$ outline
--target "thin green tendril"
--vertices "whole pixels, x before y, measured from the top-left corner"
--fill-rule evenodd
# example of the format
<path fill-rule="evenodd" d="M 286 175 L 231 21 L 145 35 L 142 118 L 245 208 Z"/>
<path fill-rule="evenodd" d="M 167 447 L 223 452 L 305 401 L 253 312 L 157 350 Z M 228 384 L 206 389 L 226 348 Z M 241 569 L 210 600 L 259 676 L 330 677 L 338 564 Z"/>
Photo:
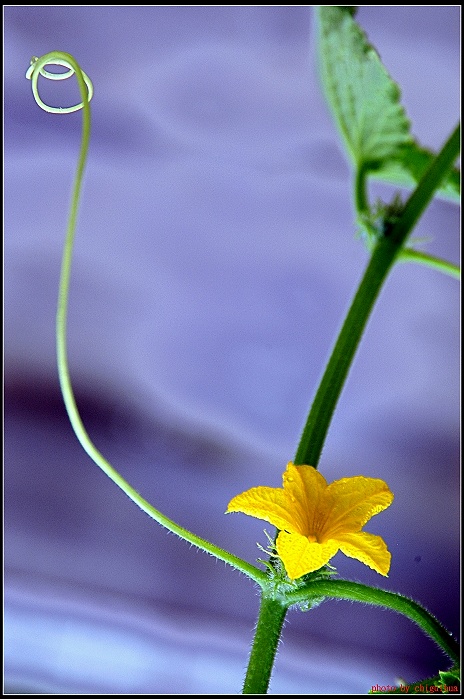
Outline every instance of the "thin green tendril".
<path fill-rule="evenodd" d="M 83 109 L 82 138 L 72 195 L 61 269 L 56 325 L 57 359 L 59 379 L 64 402 L 70 421 L 79 442 L 88 455 L 123 492 L 146 513 L 160 524 L 183 539 L 237 569 L 261 585 L 266 581 L 266 574 L 254 566 L 188 531 L 165 516 L 147 501 L 117 472 L 93 444 L 82 422 L 77 406 L 70 378 L 67 354 L 67 313 L 72 255 L 84 170 L 87 158 L 90 135 L 91 121 L 89 102 L 93 94 L 93 85 L 74 58 L 70 54 L 54 51 L 39 58 L 33 57 L 31 64 L 26 73 L 26 77 L 32 81 L 32 90 L 37 104 L 46 111 L 53 113 L 69 113 Z M 39 95 L 37 86 L 39 75 L 54 80 L 66 79 L 75 74 L 82 97 L 82 103 L 69 108 L 55 108 L 44 104 Z M 45 65 L 56 65 L 68 68 L 68 72 L 57 74 L 45 70 Z"/>

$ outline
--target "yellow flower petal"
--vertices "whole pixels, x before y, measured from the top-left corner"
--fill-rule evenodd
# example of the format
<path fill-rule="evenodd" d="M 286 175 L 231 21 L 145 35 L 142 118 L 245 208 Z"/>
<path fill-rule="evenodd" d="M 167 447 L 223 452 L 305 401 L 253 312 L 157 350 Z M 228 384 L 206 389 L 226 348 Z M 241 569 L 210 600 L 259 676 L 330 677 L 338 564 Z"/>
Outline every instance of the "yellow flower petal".
<path fill-rule="evenodd" d="M 381 479 L 368 478 L 363 476 L 356 476 L 335 481 L 329 485 L 326 492 L 327 502 L 329 508 L 325 515 L 326 519 L 319 531 L 321 541 L 333 538 L 338 539 L 339 533 L 358 532 L 370 518 L 388 507 L 392 502 L 394 497 L 387 484 Z"/>
<path fill-rule="evenodd" d="M 284 564 L 288 577 L 293 580 L 298 578 L 308 573 L 319 569 L 326 564 L 338 551 L 338 542 L 330 541 L 324 544 L 314 543 L 309 542 L 308 538 L 299 534 L 285 532 L 281 531 L 277 537 L 276 548 L 279 556 Z"/>
<path fill-rule="evenodd" d="M 383 539 L 379 536 L 364 532 L 349 533 L 338 536 L 336 541 L 341 551 L 347 556 L 358 560 L 384 576 L 388 576 L 391 560 L 391 555 Z"/>
<path fill-rule="evenodd" d="M 318 518 L 319 512 L 324 502 L 325 493 L 327 489 L 327 483 L 325 479 L 317 470 L 310 466 L 296 466 L 291 462 L 287 464 L 287 469 L 283 476 L 283 484 L 285 492 L 288 493 L 293 504 L 295 522 L 299 525 L 295 532 L 305 535 L 315 532 L 315 523 Z"/>
<path fill-rule="evenodd" d="M 236 496 L 229 502 L 226 513 L 235 512 L 240 512 L 266 521 L 281 529 L 293 531 L 298 528 L 299 524 L 295 520 L 290 497 L 285 493 L 283 489 L 260 486 L 248 490 L 243 493 Z"/>
<path fill-rule="evenodd" d="M 348 556 L 357 559 L 386 577 L 390 568 L 391 555 L 381 537 L 360 531 L 371 517 L 385 509 L 390 505 L 394 497 L 384 480 L 359 476 L 341 479 L 329 484 L 315 468 L 306 465 L 296 466 L 290 462 L 283 476 L 283 488 L 255 487 L 237 496 L 230 501 L 227 512 L 239 511 L 266 521 L 277 527 L 280 531 L 276 541 L 276 549 L 290 578 L 294 579 L 321 568 L 340 550 Z"/>

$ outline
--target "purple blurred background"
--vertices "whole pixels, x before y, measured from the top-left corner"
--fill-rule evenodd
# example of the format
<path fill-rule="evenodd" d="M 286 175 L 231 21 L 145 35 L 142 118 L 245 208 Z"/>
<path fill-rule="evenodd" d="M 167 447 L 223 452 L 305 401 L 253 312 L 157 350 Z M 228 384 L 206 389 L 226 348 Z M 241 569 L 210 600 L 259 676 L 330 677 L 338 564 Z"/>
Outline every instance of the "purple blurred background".
<path fill-rule="evenodd" d="M 235 693 L 240 690 L 258 607 L 258 596 L 247 579 L 167 533 L 140 511 L 100 471 L 78 446 L 62 406 L 55 368 L 54 321 L 60 260 L 80 132 L 81 115 L 47 115 L 36 106 L 25 73 L 31 57 L 57 49 L 72 53 L 94 82 L 93 131 L 73 267 L 69 329 L 71 371 L 83 419 L 98 448 L 144 497 L 183 526 L 252 562 L 260 555 L 256 542 L 266 545 L 262 521 L 223 514 L 230 497 L 254 485 L 279 486 L 285 465 L 293 456 L 310 403 L 337 332 L 368 259 L 354 233 L 350 173 L 319 86 L 315 68 L 312 6 L 5 6 L 5 691 L 37 693 Z M 436 272 L 406 263 L 395 268 L 377 305 L 338 406 L 319 467 L 327 480 L 358 474 L 384 478 L 395 494 L 394 505 L 369 523 L 367 530 L 384 536 L 393 556 L 388 580 L 339 553 L 333 561 L 342 576 L 401 592 L 421 602 L 455 633 L 459 633 L 459 283 Z M 272 693 L 364 693 L 373 685 L 417 680 L 447 667 L 449 661 L 412 623 L 392 613 L 343 602 L 327 602 L 309 614 L 290 612 L 271 685 Z M 424 146 L 439 149 L 460 115 L 460 6 L 361 6 L 357 17 L 400 86 L 415 135 Z M 434 201 L 414 234 L 429 241 L 426 250 L 458 262 L 459 209 L 447 201 Z M 43 84 L 44 100 L 57 105 L 66 83 Z M 391 198 L 395 189 L 376 185 L 371 192 Z"/>

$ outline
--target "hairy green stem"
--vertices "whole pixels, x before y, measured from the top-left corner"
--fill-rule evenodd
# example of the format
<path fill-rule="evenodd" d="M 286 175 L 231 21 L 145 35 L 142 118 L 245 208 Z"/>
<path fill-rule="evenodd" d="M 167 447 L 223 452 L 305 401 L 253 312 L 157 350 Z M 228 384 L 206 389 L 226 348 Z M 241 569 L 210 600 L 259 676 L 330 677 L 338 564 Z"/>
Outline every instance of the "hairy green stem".
<path fill-rule="evenodd" d="M 155 521 L 195 546 L 232 566 L 261 585 L 267 580 L 266 574 L 254 566 L 185 529 L 164 515 L 143 498 L 113 467 L 97 449 L 91 440 L 83 424 L 77 406 L 71 382 L 67 354 L 67 316 L 72 257 L 79 204 L 90 137 L 91 119 L 89 102 L 90 88 L 88 88 L 89 80 L 73 57 L 69 54 L 54 51 L 38 59 L 34 58 L 26 76 L 32 79 L 34 95 L 38 100 L 37 81 L 39 73 L 47 78 L 52 74 L 45 71 L 44 66 L 49 64 L 69 66 L 72 70 L 71 75 L 75 73 L 83 100 L 82 104 L 83 114 L 81 144 L 71 200 L 70 210 L 61 268 L 56 324 L 57 361 L 60 386 L 68 415 L 76 436 L 84 450 L 102 471 L 136 504 Z M 39 106 L 55 113 L 60 113 L 60 109 L 48 108 L 40 99 Z"/>
<path fill-rule="evenodd" d="M 460 129 L 458 125 L 434 160 L 405 204 L 401 214 L 389 230 L 377 243 L 341 330 L 312 405 L 294 460 L 295 465 L 307 464 L 317 467 L 332 416 L 366 324 L 381 288 L 393 264 L 398 257 L 407 238 L 438 187 L 458 156 L 460 147 Z M 446 630 L 442 633 L 439 623 L 424 611 L 429 618 L 426 622 L 419 612 L 422 608 L 405 597 L 402 611 L 435 639 L 439 638 L 442 643 L 448 643 Z M 320 597 L 325 595 L 323 586 L 345 581 L 332 581 L 311 584 L 312 597 Z M 383 606 L 396 605 L 394 593 L 376 591 L 378 601 L 382 596 Z M 255 664 L 259 654 L 254 645 L 261 647 L 262 641 L 257 630 L 250 659 Z M 298 602 L 300 598 L 296 592 L 285 597 L 287 601 Z M 262 677 L 270 677 L 271 667 L 261 667 Z M 359 193 L 364 192 L 364 183 L 361 176 L 356 188 Z M 274 654 L 266 655 L 262 662 L 273 663 Z M 453 640 L 449 648 L 454 658 L 455 649 Z M 347 594 L 348 588 L 338 588 L 338 592 Z M 362 585 L 363 590 L 375 590 Z M 396 611 L 400 611 L 396 606 L 392 606 Z M 273 641 L 276 648 L 278 641 Z"/>
<path fill-rule="evenodd" d="M 323 596 L 327 598 L 351 600 L 391 609 L 407 617 L 418 625 L 428 636 L 434 640 L 453 661 L 459 661 L 459 645 L 446 629 L 430 612 L 413 600 L 400 594 L 345 580 L 326 580 L 309 583 L 297 591 L 288 593 L 286 597 L 287 601 L 294 604 Z"/>
<path fill-rule="evenodd" d="M 251 652 L 242 694 L 266 694 L 268 689 L 276 653 L 288 606 L 281 601 L 269 596 L 267 592 L 263 590 L 255 636 Z"/>
<path fill-rule="evenodd" d="M 452 134 L 430 166 L 405 204 L 401 215 L 385 236 L 380 239 L 376 246 L 337 340 L 311 407 L 294 460 L 296 465 L 307 464 L 317 468 L 325 439 L 335 408 L 357 348 L 375 302 L 390 269 L 405 241 L 417 222 L 444 177 L 450 169 L 459 153 L 460 143 L 460 127 L 458 126 Z"/>

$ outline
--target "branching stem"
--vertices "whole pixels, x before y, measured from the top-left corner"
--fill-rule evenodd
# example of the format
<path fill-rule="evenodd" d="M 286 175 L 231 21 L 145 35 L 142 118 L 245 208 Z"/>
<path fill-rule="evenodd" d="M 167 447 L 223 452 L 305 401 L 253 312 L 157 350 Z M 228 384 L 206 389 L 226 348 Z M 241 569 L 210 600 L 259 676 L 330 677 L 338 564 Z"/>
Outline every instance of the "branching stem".
<path fill-rule="evenodd" d="M 458 125 L 434 160 L 405 204 L 402 212 L 389 232 L 378 241 L 350 308 L 335 345 L 310 410 L 294 460 L 294 464 L 307 464 L 317 468 L 324 443 L 336 405 L 370 314 L 383 284 L 394 262 L 399 255 L 406 240 L 443 179 L 452 167 L 460 149 L 460 126 Z"/>

